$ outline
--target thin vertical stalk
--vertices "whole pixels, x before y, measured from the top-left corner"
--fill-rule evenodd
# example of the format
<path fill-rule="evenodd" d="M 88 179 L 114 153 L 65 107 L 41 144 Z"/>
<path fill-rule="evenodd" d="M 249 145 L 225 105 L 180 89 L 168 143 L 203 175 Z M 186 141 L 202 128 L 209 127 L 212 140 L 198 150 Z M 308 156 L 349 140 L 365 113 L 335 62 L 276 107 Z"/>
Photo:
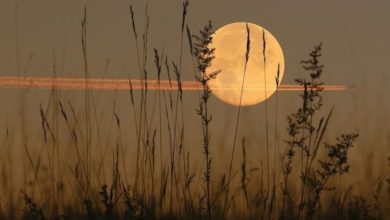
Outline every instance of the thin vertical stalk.
<path fill-rule="evenodd" d="M 277 200 L 276 195 L 276 177 L 277 169 L 276 165 L 277 155 L 277 137 L 278 129 L 277 131 L 278 125 L 278 92 L 280 80 L 280 64 L 278 64 L 278 68 L 276 77 L 275 78 L 276 90 L 276 94 L 275 113 L 275 122 L 274 141 L 275 146 L 274 149 L 274 164 L 273 183 L 273 195 L 274 199 L 273 204 L 273 216 L 275 220 L 276 218 L 276 204 Z"/>
<path fill-rule="evenodd" d="M 243 96 L 245 79 L 248 61 L 249 61 L 250 47 L 250 29 L 248 23 L 246 23 L 247 39 L 246 45 L 245 62 L 243 73 L 243 76 L 240 91 L 240 98 L 239 103 L 236 120 L 234 136 L 233 144 L 230 162 L 229 166 L 227 184 L 226 188 L 225 199 L 223 207 L 223 217 L 225 217 L 227 205 L 228 205 L 229 194 L 229 190 L 231 181 L 231 177 L 232 173 L 233 163 L 235 152 L 237 135 L 239 126 L 240 115 L 242 104 L 242 100 Z"/>
<path fill-rule="evenodd" d="M 91 142 L 90 119 L 90 108 L 89 104 L 90 104 L 89 90 L 85 90 L 85 104 L 86 136 L 86 163 L 87 177 L 86 175 L 87 183 L 87 196 L 89 197 L 91 193 L 91 183 L 92 159 L 90 146 Z M 89 80 L 89 74 L 87 56 L 87 23 L 86 25 L 87 19 L 87 6 L 85 6 L 84 9 L 84 15 L 83 19 L 81 23 L 82 27 L 81 37 L 82 45 L 83 58 L 84 64 L 85 84 L 86 88 L 88 88 Z"/>
<path fill-rule="evenodd" d="M 267 200 L 265 201 L 269 202 L 270 198 L 269 199 L 270 183 L 270 170 L 269 151 L 269 138 L 268 119 L 268 114 L 267 95 L 267 82 L 266 63 L 266 45 L 267 47 L 266 39 L 266 34 L 264 28 L 263 31 L 263 51 L 264 73 L 264 96 L 265 100 L 264 104 L 265 116 L 266 122 L 265 120 L 266 140 L 266 147 L 267 167 Z M 270 219 L 270 213 L 268 208 L 268 219 Z"/>
<path fill-rule="evenodd" d="M 138 190 L 138 184 L 139 172 L 140 168 L 139 166 L 141 146 L 141 138 L 142 120 L 143 102 L 144 94 L 144 90 L 142 86 L 141 91 L 140 112 L 139 120 L 139 124 L 136 123 L 137 148 L 136 157 L 136 165 L 135 167 L 136 171 L 135 175 L 133 192 L 133 196 L 136 196 L 136 194 Z M 133 7 L 130 3 L 130 13 L 134 38 L 134 42 L 136 47 L 137 61 L 138 65 L 139 77 L 142 82 L 143 76 L 143 71 L 141 67 L 140 54 L 138 39 L 138 35 L 135 23 L 135 16 L 133 8 Z M 131 100 L 134 112 L 134 117 L 136 121 L 137 116 L 136 118 L 135 114 L 136 114 L 132 89 L 130 90 L 131 96 Z M 129 75 L 129 83 L 131 87 L 131 80 Z"/>

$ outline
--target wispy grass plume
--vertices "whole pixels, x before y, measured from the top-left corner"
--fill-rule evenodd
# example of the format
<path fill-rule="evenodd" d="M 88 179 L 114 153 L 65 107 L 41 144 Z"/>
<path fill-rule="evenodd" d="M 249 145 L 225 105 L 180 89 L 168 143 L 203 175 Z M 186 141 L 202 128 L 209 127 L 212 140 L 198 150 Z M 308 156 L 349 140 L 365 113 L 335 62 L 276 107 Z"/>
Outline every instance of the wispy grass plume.
<path fill-rule="evenodd" d="M 209 98 L 212 92 L 208 85 L 208 81 L 215 79 L 220 71 L 218 71 L 211 73 L 207 73 L 207 69 L 211 64 L 214 57 L 215 48 L 209 48 L 209 46 L 212 42 L 212 36 L 214 32 L 212 26 L 211 21 L 200 31 L 200 36 L 193 35 L 195 41 L 193 49 L 194 49 L 193 53 L 197 59 L 199 75 L 195 79 L 201 84 L 203 89 L 202 94 L 201 102 L 199 104 L 199 109 L 197 109 L 197 114 L 201 117 L 203 134 L 203 152 L 205 159 L 204 186 L 208 219 L 212 219 L 212 211 L 211 184 L 211 179 L 212 161 L 210 147 L 210 138 L 209 125 L 212 119 L 212 117 L 208 110 L 208 104 Z"/>

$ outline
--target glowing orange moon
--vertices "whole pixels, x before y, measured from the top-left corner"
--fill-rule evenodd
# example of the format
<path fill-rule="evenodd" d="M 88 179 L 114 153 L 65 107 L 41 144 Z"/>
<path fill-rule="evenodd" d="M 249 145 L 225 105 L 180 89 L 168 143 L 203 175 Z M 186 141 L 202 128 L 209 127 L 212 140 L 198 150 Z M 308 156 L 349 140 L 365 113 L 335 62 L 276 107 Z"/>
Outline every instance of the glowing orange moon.
<path fill-rule="evenodd" d="M 247 39 L 247 31 L 245 22 L 239 22 L 226 25 L 216 31 L 213 37 L 213 41 L 209 47 L 215 48 L 215 58 L 208 69 L 208 73 L 221 70 L 215 79 L 209 81 L 209 85 L 215 95 L 221 100 L 232 105 L 240 105 L 241 88 L 243 80 Z M 279 82 L 283 77 L 285 64 L 284 63 L 284 57 L 282 49 L 276 38 L 270 32 L 255 24 L 248 23 L 250 30 L 250 51 L 246 74 L 245 78 L 241 105 L 246 106 L 253 105 L 262 102 L 274 94 L 277 88 L 275 80 L 278 69 L 278 65 L 280 65 L 279 76 Z M 263 46 L 263 30 L 265 34 L 266 51 L 265 49 L 266 61 L 264 65 Z"/>

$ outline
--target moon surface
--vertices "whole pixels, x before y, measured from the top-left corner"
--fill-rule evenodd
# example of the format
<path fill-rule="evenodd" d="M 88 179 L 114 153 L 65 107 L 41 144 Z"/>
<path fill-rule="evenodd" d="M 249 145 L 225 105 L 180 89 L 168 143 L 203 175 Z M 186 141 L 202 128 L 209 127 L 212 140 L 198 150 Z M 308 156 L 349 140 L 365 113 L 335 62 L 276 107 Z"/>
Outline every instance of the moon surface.
<path fill-rule="evenodd" d="M 224 102 L 233 105 L 240 105 L 241 89 L 242 95 L 241 105 L 244 106 L 254 105 L 262 102 L 274 94 L 277 88 L 275 79 L 277 75 L 279 64 L 279 84 L 283 77 L 285 64 L 284 63 L 284 57 L 282 49 L 276 38 L 270 32 L 255 24 L 248 23 L 250 30 L 250 49 L 249 58 L 246 71 L 243 90 L 242 88 L 243 81 L 247 40 L 247 30 L 245 22 L 239 22 L 223 26 L 214 33 L 212 42 L 208 47 L 215 48 L 214 59 L 207 71 L 208 74 L 219 70 L 221 71 L 216 78 L 209 81 L 208 84 L 214 95 Z M 265 34 L 265 53 L 266 61 L 264 64 L 263 47 L 263 30 Z"/>

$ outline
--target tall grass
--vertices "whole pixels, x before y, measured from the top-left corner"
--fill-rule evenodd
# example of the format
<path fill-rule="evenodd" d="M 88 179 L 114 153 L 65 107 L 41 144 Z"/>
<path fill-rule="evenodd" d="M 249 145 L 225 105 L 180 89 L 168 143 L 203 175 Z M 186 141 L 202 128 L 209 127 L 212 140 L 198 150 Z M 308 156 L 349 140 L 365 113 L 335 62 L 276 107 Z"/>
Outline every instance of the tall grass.
<path fill-rule="evenodd" d="M 73 100 L 60 95 L 56 89 L 52 88 L 49 105 L 41 103 L 39 111 L 41 134 L 37 142 L 42 145 L 43 151 L 34 151 L 27 133 L 23 131 L 25 160 L 29 167 L 23 174 L 26 181 L 32 179 L 31 183 L 23 185 L 20 189 L 16 186 L 14 138 L 12 123 L 7 120 L 6 129 L 3 133 L 3 148 L 1 156 L 0 218 L 5 219 L 221 219 L 319 219 L 336 218 L 353 219 L 374 217 L 385 218 L 387 207 L 381 205 L 382 194 L 387 196 L 390 185 L 388 169 L 378 181 L 373 196 L 374 203 L 363 197 L 350 198 L 351 191 L 334 184 L 350 171 L 348 159 L 358 135 L 353 133 L 340 134 L 333 143 L 323 143 L 333 111 L 320 117 L 323 104 L 321 78 L 324 67 L 320 62 L 322 46 L 316 46 L 302 66 L 309 77 L 295 80 L 304 89 L 300 97 L 300 108 L 287 116 L 288 136 L 279 138 L 278 95 L 276 95 L 276 108 L 273 161 L 270 157 L 268 107 L 265 101 L 265 129 L 266 144 L 260 146 L 266 153 L 266 163 L 259 168 L 250 161 L 259 159 L 246 144 L 247 137 L 242 139 L 241 151 L 236 149 L 245 83 L 245 74 L 251 51 L 250 29 L 247 24 L 245 63 L 240 93 L 240 104 L 237 108 L 232 147 L 227 160 L 217 153 L 217 146 L 211 137 L 214 131 L 211 126 L 213 109 L 210 104 L 212 93 L 208 83 L 220 75 L 221 70 L 209 73 L 216 49 L 211 47 L 214 31 L 211 21 L 204 26 L 197 35 L 192 35 L 188 23 L 189 1 L 183 1 L 180 22 L 178 62 L 170 57 L 165 50 L 153 49 L 153 61 L 149 59 L 149 40 L 150 16 L 146 5 L 144 17 L 143 32 L 139 31 L 134 8 L 130 5 L 130 24 L 140 77 L 145 87 L 140 91 L 133 91 L 129 73 L 129 113 L 134 129 L 128 132 L 125 128 L 126 121 L 120 111 L 116 98 L 112 102 L 112 111 L 108 112 L 112 125 L 104 128 L 98 121 L 97 98 L 86 90 L 81 111 L 74 107 Z M 186 98 L 181 87 L 186 73 L 183 63 L 187 57 L 193 65 L 193 72 L 200 88 L 198 108 L 193 113 L 184 111 Z M 192 135 L 184 131 L 189 114 L 198 114 L 201 124 L 200 137 L 194 136 L 192 142 L 199 148 L 189 149 L 184 137 Z M 81 42 L 85 77 L 89 78 L 87 38 L 87 10 L 85 7 L 81 25 Z M 154 94 L 147 89 L 147 80 L 154 75 L 160 84 L 161 78 L 168 78 L 171 87 L 178 85 L 178 90 L 174 92 L 162 89 Z M 263 61 L 266 69 L 266 37 L 263 31 Z M 184 40 L 188 40 L 190 54 L 184 54 Z M 100 129 L 108 130 L 109 135 L 104 142 Z M 150 62 L 154 63 L 155 76 L 147 67 Z M 240 151 L 242 156 L 238 167 L 235 161 Z M 277 89 L 280 84 L 279 71 L 275 80 Z M 53 76 L 57 74 L 55 58 L 53 64 Z M 99 153 L 92 150 L 96 145 L 101 146 Z M 278 163 L 278 156 L 283 156 L 282 163 Z M 218 169 L 227 172 L 218 176 Z M 135 140 L 128 144 L 132 134 Z M 276 177 L 282 172 L 282 181 Z M 285 140 L 285 144 L 280 145 L 280 140 Z M 200 158 L 194 152 L 200 153 Z M 220 164 L 227 165 L 227 169 Z"/>
<path fill-rule="evenodd" d="M 280 64 L 278 64 L 278 68 L 277 73 L 275 79 L 276 90 L 275 107 L 275 119 L 274 124 L 275 128 L 274 135 L 274 147 L 273 170 L 273 186 L 272 190 L 273 200 L 273 208 L 272 206 L 274 220 L 275 218 L 276 220 L 276 206 L 277 200 L 276 189 L 277 185 L 276 181 L 276 176 L 278 171 L 277 167 L 278 143 L 278 98 L 278 92 L 280 81 Z"/>
<path fill-rule="evenodd" d="M 210 140 L 210 136 L 209 125 L 212 119 L 211 115 L 208 108 L 208 102 L 211 95 L 211 90 L 208 85 L 208 82 L 216 78 L 219 72 L 208 73 L 207 69 L 211 64 L 211 63 L 214 58 L 214 54 L 215 48 L 210 48 L 209 46 L 212 42 L 213 28 L 211 22 L 200 31 L 200 36 L 194 36 L 196 41 L 193 48 L 194 52 L 193 53 L 197 59 L 198 69 L 200 75 L 196 77 L 197 81 L 201 84 L 202 88 L 202 93 L 201 100 L 199 104 L 199 109 L 197 109 L 197 113 L 200 117 L 202 122 L 203 138 L 203 153 L 205 158 L 204 185 L 205 195 L 204 195 L 207 212 L 208 219 L 212 219 L 212 205 L 211 184 L 212 164 Z"/>
<path fill-rule="evenodd" d="M 90 94 L 89 90 L 85 90 L 85 118 L 86 146 L 86 160 L 85 158 L 87 188 L 86 193 L 86 201 L 90 201 L 91 189 L 92 162 L 91 143 L 91 123 L 90 112 L 91 114 L 90 107 Z M 84 16 L 81 22 L 81 39 L 83 56 L 84 66 L 84 74 L 86 79 L 88 79 L 89 75 L 87 55 L 87 8 L 85 5 L 84 12 Z M 85 81 L 85 86 L 88 87 L 88 80 Z"/>
<path fill-rule="evenodd" d="M 239 125 L 242 101 L 243 96 L 244 92 L 245 77 L 246 75 L 247 66 L 249 59 L 251 45 L 250 36 L 250 29 L 248 24 L 246 24 L 246 35 L 247 33 L 246 42 L 245 62 L 244 66 L 243 75 L 240 91 L 240 96 L 237 114 L 235 128 L 232 151 L 231 156 L 228 173 L 228 177 L 227 182 L 225 199 L 223 207 L 223 215 L 225 215 L 226 209 L 228 205 L 229 195 L 229 191 L 231 179 L 233 164 L 233 162 L 235 155 L 236 142 Z"/>
<path fill-rule="evenodd" d="M 269 148 L 269 131 L 268 118 L 268 114 L 267 85 L 267 60 L 266 53 L 267 47 L 266 34 L 264 29 L 263 31 L 263 37 L 262 35 L 263 43 L 262 48 L 263 48 L 262 52 L 263 58 L 263 62 L 264 82 L 264 95 L 265 99 L 264 103 L 265 123 L 265 132 L 266 150 L 267 170 L 267 188 L 266 203 L 269 203 L 269 206 L 267 214 L 268 215 L 268 219 L 270 219 L 271 214 L 270 213 L 271 208 L 270 201 L 271 200 L 270 195 L 270 169 Z"/>

